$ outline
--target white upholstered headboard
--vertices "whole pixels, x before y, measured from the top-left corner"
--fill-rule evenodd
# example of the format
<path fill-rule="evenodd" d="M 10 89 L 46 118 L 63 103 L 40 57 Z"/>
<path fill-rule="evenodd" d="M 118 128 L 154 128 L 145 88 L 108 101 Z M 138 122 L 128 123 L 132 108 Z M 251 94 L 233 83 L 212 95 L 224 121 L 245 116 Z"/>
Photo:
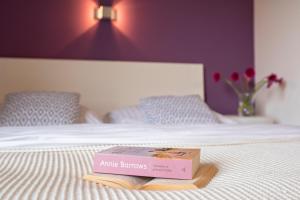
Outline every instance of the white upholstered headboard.
<path fill-rule="evenodd" d="M 165 63 L 137 62 L 101 61 L 58 60 L 44 59 L 28 59 L 0 58 L 0 102 L 2 101 L 5 94 L 9 92 L 29 90 L 58 91 L 73 91 L 81 94 L 81 103 L 95 111 L 101 116 L 110 111 L 119 107 L 136 104 L 139 98 L 154 95 L 173 95 L 200 94 L 204 99 L 204 89 L 203 64 Z"/>

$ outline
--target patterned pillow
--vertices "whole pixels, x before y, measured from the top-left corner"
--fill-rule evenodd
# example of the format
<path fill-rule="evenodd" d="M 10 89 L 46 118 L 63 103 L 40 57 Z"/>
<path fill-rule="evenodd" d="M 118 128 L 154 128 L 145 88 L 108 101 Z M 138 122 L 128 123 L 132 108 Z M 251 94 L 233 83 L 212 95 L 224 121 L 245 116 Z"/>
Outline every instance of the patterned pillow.
<path fill-rule="evenodd" d="M 80 95 L 76 93 L 60 92 L 19 92 L 15 93 L 11 93 L 6 95 L 5 100 L 0 118 L 0 126 L 37 126 L 56 125 L 71 124 L 78 120 L 80 115 L 80 107 L 79 103 Z"/>
<path fill-rule="evenodd" d="M 145 114 L 145 117 L 148 123 L 155 124 L 175 125 L 176 124 L 210 124 L 219 123 L 215 115 L 206 104 L 202 100 L 199 95 L 191 95 L 187 96 L 166 96 L 150 97 L 141 99 L 140 104 L 141 108 Z"/>

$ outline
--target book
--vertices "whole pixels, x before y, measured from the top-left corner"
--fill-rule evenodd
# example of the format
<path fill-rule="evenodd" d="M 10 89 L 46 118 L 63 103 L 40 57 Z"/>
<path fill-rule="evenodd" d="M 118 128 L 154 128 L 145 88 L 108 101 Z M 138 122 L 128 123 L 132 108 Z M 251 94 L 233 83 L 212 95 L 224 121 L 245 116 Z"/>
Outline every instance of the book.
<path fill-rule="evenodd" d="M 200 149 L 192 149 L 170 148 L 163 148 L 141 147 L 133 147 L 117 146 L 96 153 L 94 159 L 93 172 L 100 173 L 118 174 L 127 175 L 141 176 L 152 177 L 169 178 L 180 179 L 192 179 L 199 167 L 200 159 Z"/>
<path fill-rule="evenodd" d="M 193 179 L 186 180 L 178 179 L 171 179 L 155 178 L 135 176 L 122 175 L 110 174 L 106 174 L 96 173 L 84 176 L 83 179 L 87 181 L 91 181 L 97 183 L 101 185 L 115 188 L 119 188 L 135 190 L 183 190 L 203 188 L 208 184 L 218 171 L 216 167 L 212 164 L 205 164 L 200 166 L 198 170 Z"/>

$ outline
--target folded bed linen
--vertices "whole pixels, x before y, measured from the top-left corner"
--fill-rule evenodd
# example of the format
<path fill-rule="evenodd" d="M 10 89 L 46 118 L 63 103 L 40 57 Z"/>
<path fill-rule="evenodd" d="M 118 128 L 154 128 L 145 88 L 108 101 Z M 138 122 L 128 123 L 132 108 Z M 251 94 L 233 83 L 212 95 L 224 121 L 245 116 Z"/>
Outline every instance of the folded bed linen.
<path fill-rule="evenodd" d="M 270 125 L 223 125 L 179 126 L 175 127 L 135 125 L 83 125 L 56 127 L 38 127 L 33 129 L 23 127 L 15 128 L 0 128 L 0 199 L 88 199 L 169 199 L 258 199 L 300 199 L 300 128 L 296 126 Z M 123 145 L 183 147 L 200 147 L 202 151 L 202 162 L 215 164 L 220 171 L 206 188 L 197 190 L 158 192 L 150 191 L 133 191 L 107 188 L 88 182 L 84 182 L 81 177 L 86 174 L 91 173 L 92 160 L 95 152 L 119 144 Z"/>

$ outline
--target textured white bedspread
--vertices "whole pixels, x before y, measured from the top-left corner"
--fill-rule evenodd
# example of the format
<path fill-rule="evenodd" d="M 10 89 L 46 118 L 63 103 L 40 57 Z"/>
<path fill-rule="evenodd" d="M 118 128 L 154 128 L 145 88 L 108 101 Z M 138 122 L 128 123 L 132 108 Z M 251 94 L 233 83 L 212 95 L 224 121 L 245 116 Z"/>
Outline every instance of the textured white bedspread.
<path fill-rule="evenodd" d="M 291 199 L 300 200 L 300 127 L 296 127 L 277 125 L 228 125 L 206 126 L 167 127 L 109 125 L 100 126 L 92 125 L 78 125 L 74 126 L 27 128 L 0 128 L 0 199 L 80 199 L 147 199 L 151 200 L 158 199 L 226 199 L 230 200 L 239 199 Z M 95 184 L 82 181 L 81 176 L 91 172 L 91 165 L 94 152 L 115 144 L 163 146 L 175 146 L 198 147 L 202 148 L 202 161 L 216 164 L 219 170 L 216 176 L 206 188 L 192 191 L 160 192 L 132 191 L 116 189 L 103 188 Z"/>

